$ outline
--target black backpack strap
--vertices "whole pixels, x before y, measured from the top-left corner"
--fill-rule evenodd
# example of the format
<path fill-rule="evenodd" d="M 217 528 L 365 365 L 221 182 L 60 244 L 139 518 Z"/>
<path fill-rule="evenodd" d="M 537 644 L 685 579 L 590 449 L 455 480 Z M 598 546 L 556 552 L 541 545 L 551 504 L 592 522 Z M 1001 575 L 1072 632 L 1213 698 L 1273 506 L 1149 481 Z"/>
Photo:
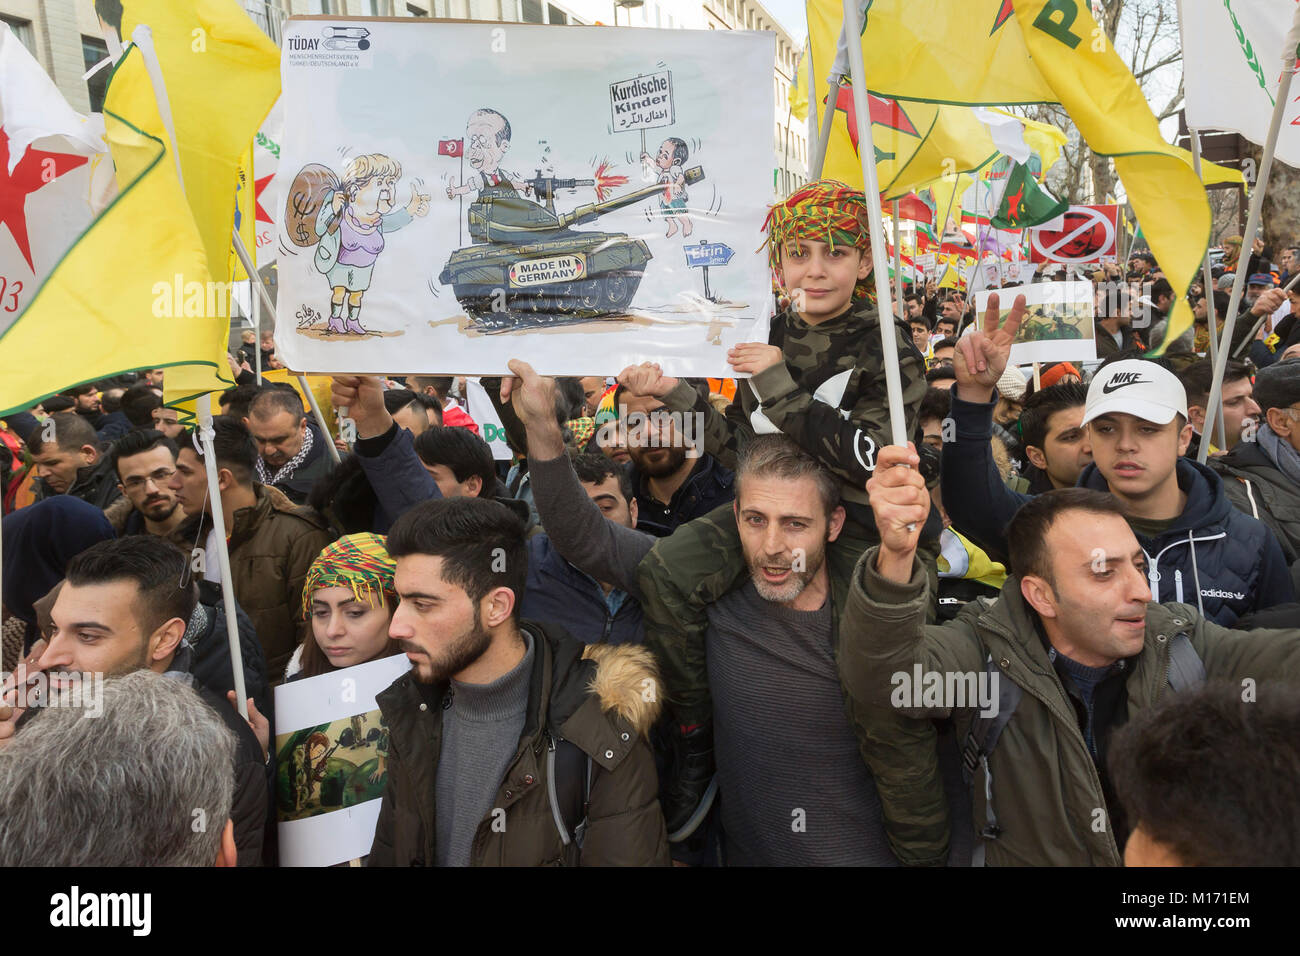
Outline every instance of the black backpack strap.
<path fill-rule="evenodd" d="M 996 680 L 998 690 L 997 711 L 990 716 L 976 711 L 962 749 L 962 774 L 967 785 L 971 785 L 976 767 L 982 766 L 984 770 L 986 815 L 985 824 L 978 834 L 981 839 L 976 842 L 972 856 L 972 866 L 984 866 L 985 840 L 997 839 L 1001 832 L 994 809 L 992 772 L 988 760 L 1002 732 L 1009 722 L 1024 693 L 1018 684 L 1003 675 L 989 654 L 986 659 L 985 670 L 990 684 Z"/>
<path fill-rule="evenodd" d="M 580 850 L 584 842 L 591 785 L 592 759 L 576 745 L 564 738 L 549 736 L 547 762 L 548 796 L 555 824 L 564 846 L 575 842 Z"/>

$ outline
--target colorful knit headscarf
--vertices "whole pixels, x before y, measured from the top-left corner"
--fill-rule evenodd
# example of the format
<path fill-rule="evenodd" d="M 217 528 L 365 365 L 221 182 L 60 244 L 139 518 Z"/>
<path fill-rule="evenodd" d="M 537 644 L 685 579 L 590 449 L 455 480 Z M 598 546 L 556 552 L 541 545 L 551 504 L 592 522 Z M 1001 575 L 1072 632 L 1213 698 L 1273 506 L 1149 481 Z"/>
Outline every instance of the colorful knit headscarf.
<path fill-rule="evenodd" d="M 595 418 L 584 416 L 564 422 L 571 436 L 573 444 L 579 447 L 585 447 L 595 432 Z"/>
<path fill-rule="evenodd" d="M 821 180 L 811 183 L 792 193 L 786 200 L 771 207 L 763 227 L 766 232 L 770 267 L 776 284 L 780 287 L 780 254 L 790 240 L 806 239 L 827 242 L 833 250 L 837 244 L 867 251 L 870 247 L 869 215 L 864 193 L 835 180 Z M 864 283 L 858 282 L 854 294 L 855 298 L 867 298 L 868 291 Z"/>
<path fill-rule="evenodd" d="M 317 589 L 331 587 L 346 587 L 351 589 L 356 600 L 374 607 L 386 598 L 391 606 L 396 600 L 394 581 L 395 561 L 387 552 L 384 537 L 367 532 L 343 536 L 322 550 L 310 567 L 303 587 L 302 604 L 303 619 L 310 619 L 311 596 Z"/>

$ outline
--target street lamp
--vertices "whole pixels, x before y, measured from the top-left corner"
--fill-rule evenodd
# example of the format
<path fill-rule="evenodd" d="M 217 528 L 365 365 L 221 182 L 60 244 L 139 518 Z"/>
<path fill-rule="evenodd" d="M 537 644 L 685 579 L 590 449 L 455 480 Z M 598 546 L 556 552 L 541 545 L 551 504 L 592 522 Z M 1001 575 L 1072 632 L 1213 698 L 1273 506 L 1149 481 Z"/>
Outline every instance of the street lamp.
<path fill-rule="evenodd" d="M 614 0 L 614 23 L 618 26 L 618 9 L 623 8 L 630 9 L 644 7 L 644 0 Z M 628 25 L 631 25 L 629 11 L 628 18 Z"/>

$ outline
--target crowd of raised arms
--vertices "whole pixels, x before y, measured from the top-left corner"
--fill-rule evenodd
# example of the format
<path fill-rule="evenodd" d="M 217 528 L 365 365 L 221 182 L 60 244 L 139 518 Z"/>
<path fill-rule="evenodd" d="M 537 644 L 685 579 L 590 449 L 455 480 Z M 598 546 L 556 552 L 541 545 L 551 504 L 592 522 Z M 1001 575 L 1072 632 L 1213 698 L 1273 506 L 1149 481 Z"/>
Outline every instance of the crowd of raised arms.
<path fill-rule="evenodd" d="M 273 335 L 247 332 L 208 436 L 162 402 L 163 368 L 74 387 L 6 420 L 0 459 L 3 494 L 4 705 L 0 707 L 0 865 L 277 865 L 276 788 L 326 789 L 313 764 L 280 774 L 273 689 L 401 654 L 411 667 L 376 696 L 381 722 L 373 780 L 384 780 L 368 866 L 565 865 L 1300 865 L 1300 294 L 1281 291 L 1300 266 L 1300 248 L 1247 250 L 1231 239 L 1213 289 L 1191 286 L 1195 326 L 1168 336 L 1176 293 L 1149 253 L 1096 271 L 1095 362 L 1008 365 L 1025 303 L 1009 286 L 979 315 L 961 290 L 909 286 L 884 334 L 894 337 L 908 445 L 894 445 L 865 204 L 861 192 L 822 180 L 774 207 L 766 228 L 779 304 L 767 340 L 736 345 L 727 355 L 735 379 L 674 379 L 654 360 L 581 378 L 546 378 L 519 354 L 505 377 L 481 379 L 514 457 L 498 462 L 458 376 L 333 377 L 325 431 L 293 384 L 258 383 L 253 368 L 278 369 Z M 1221 388 L 1223 424 L 1206 415 L 1214 386 L 1208 337 L 1223 326 L 1237 269 L 1249 273 Z M 106 678 L 97 720 L 48 702 L 98 676 Z M 237 625 L 247 719 L 237 708 L 229 632 Z M 194 807 L 219 825 L 192 827 Z"/>

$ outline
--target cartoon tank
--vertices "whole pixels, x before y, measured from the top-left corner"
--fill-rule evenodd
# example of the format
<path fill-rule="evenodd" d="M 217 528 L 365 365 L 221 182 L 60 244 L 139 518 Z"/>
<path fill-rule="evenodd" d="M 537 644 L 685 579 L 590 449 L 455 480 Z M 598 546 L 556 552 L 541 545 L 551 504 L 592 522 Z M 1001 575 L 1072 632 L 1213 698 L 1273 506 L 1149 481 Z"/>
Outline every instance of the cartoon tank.
<path fill-rule="evenodd" d="M 552 324 L 571 319 L 622 313 L 630 306 L 652 254 L 645 242 L 625 234 L 571 229 L 663 192 L 663 184 L 654 184 L 605 201 L 582 205 L 567 213 L 557 214 L 554 207 L 555 191 L 593 183 L 539 176 L 529 182 L 533 193 L 546 201 L 542 206 L 519 195 L 512 186 L 486 186 L 468 210 L 469 232 L 473 244 L 453 251 L 438 278 L 443 285 L 450 284 L 461 307 L 485 330 Z M 705 179 L 702 167 L 693 167 L 683 173 L 687 186 Z"/>

